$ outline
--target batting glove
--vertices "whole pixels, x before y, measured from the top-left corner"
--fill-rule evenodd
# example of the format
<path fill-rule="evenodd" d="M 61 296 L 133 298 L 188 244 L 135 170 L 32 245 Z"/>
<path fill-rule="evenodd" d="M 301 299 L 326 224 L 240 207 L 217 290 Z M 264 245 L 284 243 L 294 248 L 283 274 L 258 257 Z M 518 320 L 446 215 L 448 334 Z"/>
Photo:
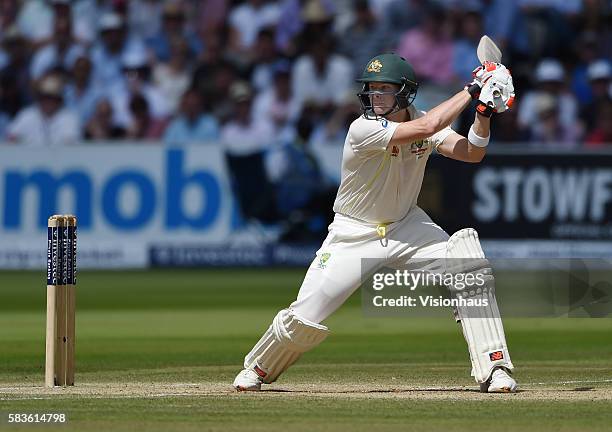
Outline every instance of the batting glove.
<path fill-rule="evenodd" d="M 481 89 L 476 108 L 477 112 L 489 118 L 494 113 L 501 113 L 511 108 L 514 102 L 515 96 L 512 77 L 507 70 L 502 73 L 494 74 L 487 78 Z"/>

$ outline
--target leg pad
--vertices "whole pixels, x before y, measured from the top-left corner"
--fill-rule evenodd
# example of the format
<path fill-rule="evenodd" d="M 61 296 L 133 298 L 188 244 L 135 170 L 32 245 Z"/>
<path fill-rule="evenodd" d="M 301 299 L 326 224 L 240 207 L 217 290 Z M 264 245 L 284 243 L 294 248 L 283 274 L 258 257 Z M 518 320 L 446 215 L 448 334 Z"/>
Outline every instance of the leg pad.
<path fill-rule="evenodd" d="M 245 357 L 244 367 L 253 369 L 262 379 L 265 384 L 275 382 L 279 375 L 299 359 L 302 354 L 320 344 L 327 336 L 329 332 L 326 326 L 312 322 L 295 314 L 291 309 L 283 309 L 275 317 L 272 324 L 250 352 Z"/>
<path fill-rule="evenodd" d="M 502 322 L 495 295 L 495 285 L 492 270 L 488 261 L 485 257 L 479 241 L 477 232 L 470 227 L 457 232 L 450 237 L 447 244 L 447 263 L 453 272 L 473 273 L 483 275 L 484 285 L 476 289 L 453 290 L 457 296 L 465 298 L 472 298 L 481 300 L 487 306 L 475 306 L 457 307 L 455 313 L 462 326 L 463 333 L 467 343 L 472 364 L 472 374 L 477 382 L 483 383 L 488 380 L 495 367 L 502 366 L 510 370 L 514 369 L 508 351 Z"/>

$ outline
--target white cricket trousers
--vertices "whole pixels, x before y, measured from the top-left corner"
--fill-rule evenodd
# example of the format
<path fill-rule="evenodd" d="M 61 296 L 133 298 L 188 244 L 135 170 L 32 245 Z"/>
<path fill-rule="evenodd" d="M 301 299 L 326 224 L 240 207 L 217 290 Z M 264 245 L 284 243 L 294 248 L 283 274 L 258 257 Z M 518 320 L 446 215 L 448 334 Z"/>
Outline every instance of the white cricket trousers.
<path fill-rule="evenodd" d="M 343 304 L 360 285 L 363 277 L 364 280 L 382 267 L 417 270 L 418 268 L 411 268 L 411 261 L 417 260 L 420 268 L 426 263 L 425 259 L 431 259 L 432 266 L 441 263 L 446 253 L 446 243 L 449 236 L 444 230 L 434 223 L 420 207 L 415 207 L 401 220 L 381 228 L 387 232 L 379 234 L 381 226 L 365 222 L 336 213 L 333 223 L 329 227 L 329 233 L 308 270 L 296 299 L 290 306 L 298 315 L 316 323 L 320 323 L 327 318 Z"/>

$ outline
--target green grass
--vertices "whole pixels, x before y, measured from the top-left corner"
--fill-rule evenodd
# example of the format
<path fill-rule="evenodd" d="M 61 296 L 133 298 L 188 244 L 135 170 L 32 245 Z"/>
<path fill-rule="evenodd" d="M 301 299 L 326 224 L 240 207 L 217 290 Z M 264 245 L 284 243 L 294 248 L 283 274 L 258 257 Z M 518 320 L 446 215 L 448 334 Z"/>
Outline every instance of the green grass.
<path fill-rule="evenodd" d="M 598 402 L 541 401 L 536 408 L 532 402 L 494 401 L 437 403 L 415 400 L 354 400 L 340 399 L 332 402 L 327 398 L 308 397 L 288 400 L 281 395 L 232 395 L 223 399 L 195 398 L 138 399 L 134 400 L 106 399 L 103 404 L 98 400 L 61 401 L 47 400 L 35 407 L 48 411 L 68 413 L 69 421 L 61 430 L 111 430 L 124 431 L 141 430 L 154 431 L 183 430 L 232 431 L 261 431 L 280 430 L 303 431 L 331 431 L 347 429 L 358 431 L 435 430 L 453 431 L 476 430 L 536 430 L 540 431 L 609 430 L 609 404 Z M 14 403 L 16 411 L 33 410 L 32 403 Z"/>
<path fill-rule="evenodd" d="M 577 431 L 582 430 L 608 430 L 612 420 L 611 400 L 529 400 L 520 395 L 461 400 L 462 393 L 442 395 L 441 400 L 397 397 L 371 398 L 308 394 L 288 396 L 284 393 L 196 395 L 173 397 L 96 398 L 61 393 L 37 399 L 15 400 L 15 395 L 4 393 L 1 388 L 14 385 L 41 386 L 43 380 L 45 287 L 42 272 L 0 272 L 0 429 L 6 428 L 6 412 L 30 412 L 59 411 L 68 413 L 70 421 L 62 430 L 330 430 L 398 430 L 476 430 L 480 429 Z M 244 356 L 270 322 L 276 311 L 294 300 L 305 270 L 185 270 L 133 272 L 80 272 L 77 313 L 77 384 L 94 385 L 129 383 L 230 383 Z M 286 373 L 279 382 L 284 388 L 311 383 L 346 385 L 449 387 L 475 386 L 470 376 L 466 347 L 458 327 L 449 316 L 445 318 L 375 318 L 363 316 L 358 294 L 325 323 L 333 330 L 328 340 Z M 505 319 L 507 337 L 520 382 L 537 389 L 540 383 L 571 381 L 585 382 L 558 386 L 567 391 L 579 386 L 610 390 L 612 377 L 612 319 Z M 24 386 L 23 397 L 30 391 Z"/>

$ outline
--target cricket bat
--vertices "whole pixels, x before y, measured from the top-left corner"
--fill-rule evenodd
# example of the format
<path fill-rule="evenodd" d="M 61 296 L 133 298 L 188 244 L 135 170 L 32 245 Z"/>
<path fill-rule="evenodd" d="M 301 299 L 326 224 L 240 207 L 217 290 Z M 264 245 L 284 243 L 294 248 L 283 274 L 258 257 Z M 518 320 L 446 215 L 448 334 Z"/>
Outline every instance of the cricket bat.
<path fill-rule="evenodd" d="M 500 49 L 496 45 L 491 38 L 484 34 L 481 38 L 477 48 L 477 56 L 480 62 L 483 63 L 487 61 L 498 63 L 501 63 L 502 54 Z"/>

